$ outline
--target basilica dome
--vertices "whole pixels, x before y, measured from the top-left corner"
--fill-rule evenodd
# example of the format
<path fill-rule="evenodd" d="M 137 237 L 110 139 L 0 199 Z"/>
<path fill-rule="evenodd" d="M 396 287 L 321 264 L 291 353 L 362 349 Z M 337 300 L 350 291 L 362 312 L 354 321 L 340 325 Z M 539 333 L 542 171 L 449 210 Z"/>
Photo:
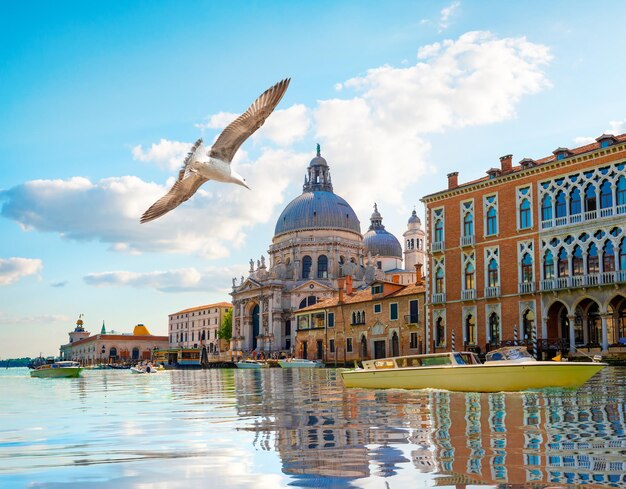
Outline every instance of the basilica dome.
<path fill-rule="evenodd" d="M 361 235 L 360 223 L 353 209 L 342 197 L 334 194 L 328 165 L 326 161 L 320 154 L 320 150 L 318 145 L 317 156 L 310 161 L 303 187 L 303 193 L 290 202 L 285 208 L 278 219 L 275 229 L 275 237 L 284 233 L 302 230 L 333 229 L 351 231 Z"/>
<path fill-rule="evenodd" d="M 395 236 L 387 231 L 382 223 L 382 217 L 375 204 L 373 213 L 370 218 L 371 224 L 368 230 L 363 237 L 363 242 L 367 252 L 374 256 L 402 258 L 402 248 L 399 242 Z"/>

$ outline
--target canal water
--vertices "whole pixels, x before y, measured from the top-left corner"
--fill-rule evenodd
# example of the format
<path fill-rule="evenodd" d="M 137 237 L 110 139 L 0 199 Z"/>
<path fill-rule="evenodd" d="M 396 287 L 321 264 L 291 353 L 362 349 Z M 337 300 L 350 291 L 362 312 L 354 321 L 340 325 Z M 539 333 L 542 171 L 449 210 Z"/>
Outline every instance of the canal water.
<path fill-rule="evenodd" d="M 0 370 L 0 488 L 197 488 L 273 488 L 278 487 L 395 488 L 514 485 L 531 487 L 577 486 L 626 488 L 626 368 L 612 367 L 604 370 L 579 390 L 547 390 L 534 392 L 485 394 L 422 390 L 418 391 L 345 389 L 335 369 L 295 369 L 168 371 L 153 375 L 133 375 L 127 370 L 84 371 L 82 379 L 31 379 L 26 369 Z"/>

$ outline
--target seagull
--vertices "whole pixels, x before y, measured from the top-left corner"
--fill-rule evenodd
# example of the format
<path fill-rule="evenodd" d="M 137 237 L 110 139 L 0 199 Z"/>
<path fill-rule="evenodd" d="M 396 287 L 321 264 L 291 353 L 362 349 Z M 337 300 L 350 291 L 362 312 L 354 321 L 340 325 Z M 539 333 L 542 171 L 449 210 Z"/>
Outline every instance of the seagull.
<path fill-rule="evenodd" d="M 210 180 L 237 184 L 250 189 L 241 175 L 231 169 L 231 163 L 235 154 L 244 141 L 260 128 L 282 98 L 290 83 L 290 78 L 286 78 L 268 89 L 258 97 L 246 111 L 224 129 L 208 152 L 201 138 L 196 141 L 184 161 L 177 180 L 167 194 L 160 198 L 142 215 L 140 222 L 144 223 L 155 219 L 167 213 L 192 197 L 201 185 Z"/>

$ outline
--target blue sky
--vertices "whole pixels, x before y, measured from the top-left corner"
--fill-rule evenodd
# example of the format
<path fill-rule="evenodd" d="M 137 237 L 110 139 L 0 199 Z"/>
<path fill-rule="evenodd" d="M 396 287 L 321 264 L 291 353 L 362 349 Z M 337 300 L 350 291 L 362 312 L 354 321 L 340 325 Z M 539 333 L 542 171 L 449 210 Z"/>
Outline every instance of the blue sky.
<path fill-rule="evenodd" d="M 365 232 L 374 200 L 378 203 L 388 229 L 400 237 L 412 209 L 421 196 L 446 186 L 446 173 L 459 170 L 461 182 L 482 176 L 502 155 L 512 153 L 515 161 L 546 156 L 559 146 L 574 147 L 607 131 L 626 132 L 626 102 L 621 95 L 626 70 L 621 60 L 624 2 L 477 2 L 459 1 L 175 2 L 25 2 L 5 6 L 0 22 L 0 268 L 0 357 L 55 353 L 81 312 L 90 331 L 98 331 L 102 323 L 120 332 L 142 321 L 155 333 L 167 332 L 167 314 L 191 306 L 226 300 L 232 277 L 246 273 L 248 260 L 266 254 L 277 218 L 284 206 L 300 192 L 305 169 L 319 142 L 331 168 L 335 191 L 353 205 Z M 188 202 L 153 224 L 138 225 L 139 215 L 167 189 L 189 144 L 202 136 L 209 145 L 222 128 L 268 87 L 286 76 L 293 78 L 287 93 L 264 127 L 243 145 L 234 164 L 252 185 L 252 191 L 209 182 Z"/>

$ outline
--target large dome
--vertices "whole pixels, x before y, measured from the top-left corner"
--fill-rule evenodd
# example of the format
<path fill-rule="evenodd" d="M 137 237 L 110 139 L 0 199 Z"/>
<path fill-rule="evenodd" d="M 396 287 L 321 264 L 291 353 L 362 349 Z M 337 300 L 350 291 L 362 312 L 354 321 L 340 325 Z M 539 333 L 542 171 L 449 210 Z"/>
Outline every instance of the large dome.
<path fill-rule="evenodd" d="M 375 204 L 373 213 L 370 219 L 371 223 L 369 230 L 363 235 L 363 243 L 367 252 L 374 256 L 402 258 L 402 248 L 399 242 L 395 236 L 387 231 L 382 223 L 382 217 Z"/>
<path fill-rule="evenodd" d="M 275 235 L 306 229 L 336 229 L 352 231 L 360 234 L 360 223 L 355 213 L 351 207 L 343 198 L 329 191 L 306 191 L 289 203 L 280 215 L 275 228 Z"/>

